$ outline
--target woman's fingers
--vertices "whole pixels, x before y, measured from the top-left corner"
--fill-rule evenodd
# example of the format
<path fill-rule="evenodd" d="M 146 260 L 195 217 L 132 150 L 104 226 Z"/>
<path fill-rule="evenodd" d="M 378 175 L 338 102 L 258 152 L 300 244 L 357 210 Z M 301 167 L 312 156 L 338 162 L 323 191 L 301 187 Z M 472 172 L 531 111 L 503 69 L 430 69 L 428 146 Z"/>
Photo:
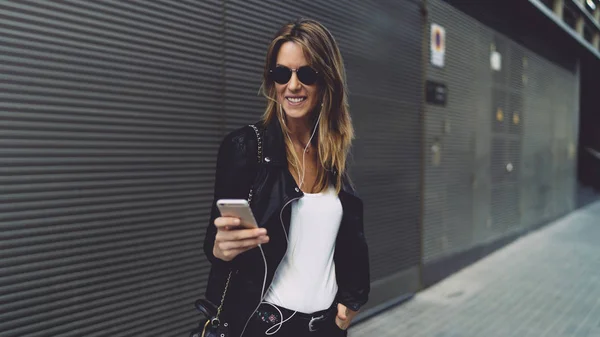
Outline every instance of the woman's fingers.
<path fill-rule="evenodd" d="M 255 238 L 242 240 L 230 241 L 226 241 L 218 242 L 219 249 L 224 250 L 231 250 L 243 248 L 253 248 L 261 244 L 267 243 L 269 240 L 269 236 L 262 236 Z"/>
<path fill-rule="evenodd" d="M 213 254 L 217 257 L 227 261 L 230 261 L 240 254 L 261 244 L 269 242 L 266 229 L 262 228 L 244 229 L 239 229 L 240 221 L 238 218 L 230 217 L 218 217 L 214 222 L 217 229 Z"/>
<path fill-rule="evenodd" d="M 216 256 L 226 261 L 230 261 L 240 254 L 257 246 L 261 244 L 267 243 L 269 241 L 269 237 L 265 235 L 256 238 L 241 240 L 229 241 L 215 242 L 213 253 Z"/>
<path fill-rule="evenodd" d="M 217 232 L 215 240 L 218 241 L 236 241 L 249 239 L 256 238 L 266 235 L 266 229 L 262 228 L 258 228 L 256 229 L 246 229 L 228 230 L 224 229 Z"/>
<path fill-rule="evenodd" d="M 228 228 L 226 227 L 232 227 L 239 226 L 241 223 L 239 218 L 231 217 L 219 217 L 215 219 L 214 223 L 218 230 L 224 230 Z"/>
<path fill-rule="evenodd" d="M 250 249 L 251 248 L 242 248 L 238 249 L 228 250 L 223 251 L 219 250 L 221 256 L 216 257 L 220 258 L 225 261 L 229 261 L 233 260 L 236 256 Z"/>

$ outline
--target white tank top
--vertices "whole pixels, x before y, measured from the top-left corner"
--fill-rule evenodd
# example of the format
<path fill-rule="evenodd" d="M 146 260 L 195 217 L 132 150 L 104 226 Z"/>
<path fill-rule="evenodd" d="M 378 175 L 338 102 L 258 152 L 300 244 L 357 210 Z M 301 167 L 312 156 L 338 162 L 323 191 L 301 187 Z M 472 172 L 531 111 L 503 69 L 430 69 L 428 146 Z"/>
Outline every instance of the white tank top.
<path fill-rule="evenodd" d="M 270 288 L 265 297 L 265 301 L 285 308 L 303 313 L 311 313 L 329 308 L 333 302 L 338 290 L 334 260 L 333 261 L 336 240 L 343 213 L 341 204 L 334 188 L 330 186 L 325 192 L 316 194 L 304 194 L 304 197 L 292 203 L 291 223 L 289 233 L 289 243 L 287 252 L 279 266 Z"/>

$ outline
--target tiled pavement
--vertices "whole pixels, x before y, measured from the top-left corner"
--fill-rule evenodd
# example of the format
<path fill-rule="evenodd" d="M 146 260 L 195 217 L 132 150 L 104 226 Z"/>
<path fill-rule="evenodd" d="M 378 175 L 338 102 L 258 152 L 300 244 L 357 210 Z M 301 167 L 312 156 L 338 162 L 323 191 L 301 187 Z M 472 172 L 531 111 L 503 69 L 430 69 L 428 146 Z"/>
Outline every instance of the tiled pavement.
<path fill-rule="evenodd" d="M 600 337 L 600 203 L 594 203 L 518 240 L 430 288 L 416 295 L 411 301 L 381 314 L 352 328 L 349 337 L 356 337 L 531 337 Z"/>

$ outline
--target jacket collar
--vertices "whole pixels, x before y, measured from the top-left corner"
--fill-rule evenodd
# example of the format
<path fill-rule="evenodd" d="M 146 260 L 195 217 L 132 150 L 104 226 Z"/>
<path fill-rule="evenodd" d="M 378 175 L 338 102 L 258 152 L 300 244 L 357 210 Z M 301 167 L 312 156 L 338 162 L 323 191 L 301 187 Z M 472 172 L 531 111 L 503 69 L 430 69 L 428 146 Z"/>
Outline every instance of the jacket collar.
<path fill-rule="evenodd" d="M 257 123 L 263 131 L 263 162 L 265 165 L 283 168 L 287 170 L 287 156 L 285 146 L 284 135 L 278 118 L 274 118 L 266 125 L 262 122 Z M 348 176 L 345 173 L 342 179 L 342 191 L 347 193 L 353 196 L 358 197 Z M 338 173 L 339 172 L 335 171 L 332 173 L 334 180 Z M 290 179 L 293 181 L 291 174 L 288 174 Z M 294 181 L 294 188 L 296 185 Z"/>
<path fill-rule="evenodd" d="M 263 145 L 264 149 L 263 156 L 264 154 L 263 160 L 266 164 L 271 165 L 287 167 L 287 158 L 283 132 L 280 124 L 278 118 L 272 118 L 272 121 L 265 125 L 263 125 L 264 133 L 264 141 Z"/>

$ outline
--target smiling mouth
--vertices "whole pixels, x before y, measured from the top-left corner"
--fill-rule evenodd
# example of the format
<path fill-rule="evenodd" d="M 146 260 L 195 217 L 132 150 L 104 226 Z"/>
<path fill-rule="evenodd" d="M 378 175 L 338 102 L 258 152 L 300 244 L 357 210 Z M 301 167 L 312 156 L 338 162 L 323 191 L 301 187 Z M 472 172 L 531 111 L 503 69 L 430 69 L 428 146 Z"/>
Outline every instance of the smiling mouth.
<path fill-rule="evenodd" d="M 286 97 L 286 100 L 291 103 L 293 104 L 297 104 L 301 103 L 307 99 L 307 97 Z"/>

